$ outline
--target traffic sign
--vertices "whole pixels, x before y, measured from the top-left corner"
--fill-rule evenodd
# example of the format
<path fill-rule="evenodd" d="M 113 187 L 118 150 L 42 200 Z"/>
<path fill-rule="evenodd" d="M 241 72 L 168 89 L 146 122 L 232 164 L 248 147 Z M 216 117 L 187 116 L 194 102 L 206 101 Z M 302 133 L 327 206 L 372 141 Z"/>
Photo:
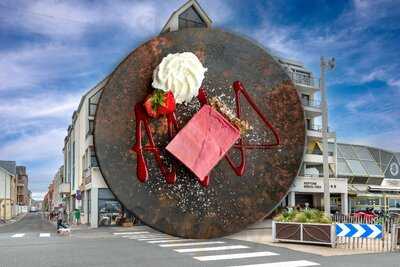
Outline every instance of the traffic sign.
<path fill-rule="evenodd" d="M 381 239 L 383 236 L 383 229 L 382 225 L 378 224 L 349 224 L 340 223 L 336 224 L 336 236 L 339 237 L 355 237 L 362 238 Z"/>

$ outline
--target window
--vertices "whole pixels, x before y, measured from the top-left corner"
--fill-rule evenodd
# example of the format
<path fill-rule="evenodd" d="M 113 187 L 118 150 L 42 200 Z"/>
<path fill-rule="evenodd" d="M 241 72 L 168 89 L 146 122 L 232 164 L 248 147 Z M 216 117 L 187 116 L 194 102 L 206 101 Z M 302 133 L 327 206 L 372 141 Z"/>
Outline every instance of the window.
<path fill-rule="evenodd" d="M 88 130 L 87 135 L 92 135 L 94 131 L 94 120 L 89 120 L 88 123 Z"/>
<path fill-rule="evenodd" d="M 367 176 L 367 173 L 361 164 L 360 161 L 356 160 L 347 160 L 347 162 L 349 165 L 352 171 L 355 176 Z"/>
<path fill-rule="evenodd" d="M 121 204 L 117 201 L 112 193 L 109 189 L 98 189 L 98 222 L 99 226 L 106 226 L 115 225 L 116 223 L 117 218 L 122 212 L 122 208 Z"/>
<path fill-rule="evenodd" d="M 361 160 L 362 164 L 368 173 L 369 175 L 376 176 L 383 176 L 383 173 L 382 173 L 380 168 L 379 167 L 376 163 L 375 161 L 362 161 Z"/>
<path fill-rule="evenodd" d="M 192 7 L 189 8 L 181 14 L 179 16 L 179 29 L 188 28 L 196 28 L 207 27 L 206 23 L 203 20 L 196 10 Z"/>
<path fill-rule="evenodd" d="M 343 158 L 350 159 L 357 159 L 357 157 L 352 148 L 350 145 L 338 145 L 338 147 L 341 151 L 342 152 L 341 154 L 345 157 Z"/>
<path fill-rule="evenodd" d="M 96 111 L 98 102 L 101 95 L 101 90 L 98 91 L 98 92 L 91 97 L 89 99 L 89 116 L 95 116 Z"/>
<path fill-rule="evenodd" d="M 98 167 L 97 157 L 96 156 L 95 151 L 93 146 L 90 146 L 90 166 L 93 167 Z"/>
<path fill-rule="evenodd" d="M 338 175 L 341 176 L 352 175 L 351 169 L 349 167 L 344 159 L 338 158 L 337 163 L 337 167 Z"/>
<path fill-rule="evenodd" d="M 367 148 L 363 147 L 353 146 L 353 149 L 357 155 L 359 159 L 363 160 L 367 160 L 372 161 L 374 160 L 369 152 Z"/>

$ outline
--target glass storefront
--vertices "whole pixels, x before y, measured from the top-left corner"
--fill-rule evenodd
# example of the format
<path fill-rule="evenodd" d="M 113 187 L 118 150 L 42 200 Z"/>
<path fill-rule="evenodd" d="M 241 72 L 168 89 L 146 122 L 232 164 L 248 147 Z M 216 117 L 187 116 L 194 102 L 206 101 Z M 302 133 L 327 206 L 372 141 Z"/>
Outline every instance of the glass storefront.
<path fill-rule="evenodd" d="M 365 211 L 367 209 L 372 208 L 376 210 L 380 210 L 384 208 L 383 202 L 383 198 L 380 196 L 359 196 L 355 197 L 350 197 L 351 212 L 361 211 Z"/>
<path fill-rule="evenodd" d="M 116 199 L 110 190 L 102 188 L 103 189 L 98 189 L 98 225 L 101 226 L 109 226 L 116 225 L 118 219 L 122 214 L 123 210 L 121 205 Z"/>

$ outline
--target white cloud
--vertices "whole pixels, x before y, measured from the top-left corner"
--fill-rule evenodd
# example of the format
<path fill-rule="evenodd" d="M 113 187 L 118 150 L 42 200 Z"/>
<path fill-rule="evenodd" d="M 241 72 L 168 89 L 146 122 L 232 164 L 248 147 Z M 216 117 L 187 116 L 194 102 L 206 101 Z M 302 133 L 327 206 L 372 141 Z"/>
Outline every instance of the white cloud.
<path fill-rule="evenodd" d="M 23 96 L 12 99 L 0 99 L 0 118 L 3 122 L 12 117 L 13 122 L 38 118 L 45 118 L 70 117 L 74 109 L 78 106 L 82 93 L 77 93 L 73 94 L 67 93 L 50 93 L 33 94 L 28 96 Z"/>
<path fill-rule="evenodd" d="M 55 78 L 64 77 L 76 72 L 85 65 L 89 59 L 87 50 L 83 47 L 74 47 L 53 43 L 49 43 L 44 45 L 32 45 L 13 50 L 0 53 L 0 90 L 8 90 L 16 88 L 21 88 L 25 87 L 32 88 L 42 83 L 47 83 Z M 78 66 L 75 62 L 79 62 Z"/>
<path fill-rule="evenodd" d="M 393 87 L 397 87 L 400 88 L 400 78 L 398 79 L 390 79 L 388 80 L 388 84 Z"/>
<path fill-rule="evenodd" d="M 396 129 L 385 131 L 380 131 L 379 133 L 373 134 L 369 134 L 361 136 L 354 138 L 343 138 L 344 142 L 348 143 L 364 145 L 369 146 L 386 149 L 390 151 L 396 152 L 400 152 L 400 139 L 398 138 L 392 138 L 400 136 L 400 128 Z"/>
<path fill-rule="evenodd" d="M 53 129 L 35 134 L 24 136 L 21 137 L 5 144 L 0 147 L 0 158 L 9 159 L 14 159 L 18 161 L 22 161 L 31 162 L 36 160 L 55 159 L 53 158 L 62 159 L 62 151 L 64 138 L 66 134 L 66 128 L 60 128 L 58 129 Z"/>
<path fill-rule="evenodd" d="M 45 195 L 47 192 L 32 192 L 32 197 L 33 199 L 38 201 L 43 200 Z"/>
<path fill-rule="evenodd" d="M 347 104 L 345 105 L 348 110 L 349 111 L 354 113 L 355 112 L 359 111 L 360 108 L 364 108 L 372 104 L 376 101 L 376 97 L 370 92 L 367 93 L 362 95 L 356 98 L 351 101 L 347 101 Z"/>

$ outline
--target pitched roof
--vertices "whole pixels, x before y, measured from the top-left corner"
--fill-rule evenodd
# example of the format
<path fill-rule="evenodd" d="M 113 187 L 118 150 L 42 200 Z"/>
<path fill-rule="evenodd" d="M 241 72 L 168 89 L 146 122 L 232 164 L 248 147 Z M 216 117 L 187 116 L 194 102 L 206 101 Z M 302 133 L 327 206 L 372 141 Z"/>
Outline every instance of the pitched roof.
<path fill-rule="evenodd" d="M 14 175 L 15 177 L 16 173 L 16 162 L 14 161 L 8 161 L 0 160 L 0 167 L 6 170 L 10 173 Z"/>
<path fill-rule="evenodd" d="M 204 21 L 209 25 L 213 22 L 204 10 L 199 4 L 196 0 L 190 0 L 188 1 L 176 10 L 173 12 L 167 21 L 162 30 L 161 33 L 164 32 L 172 19 L 173 18 L 178 15 L 182 13 L 190 7 L 194 6 L 193 7 L 199 14 Z"/>

